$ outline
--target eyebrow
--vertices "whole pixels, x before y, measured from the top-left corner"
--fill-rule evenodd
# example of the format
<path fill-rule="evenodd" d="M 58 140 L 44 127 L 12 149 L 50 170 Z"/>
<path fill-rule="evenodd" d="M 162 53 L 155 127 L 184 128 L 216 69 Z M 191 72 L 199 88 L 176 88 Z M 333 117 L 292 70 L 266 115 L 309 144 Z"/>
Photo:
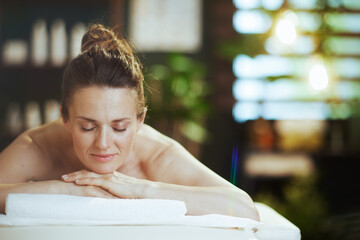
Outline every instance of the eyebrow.
<path fill-rule="evenodd" d="M 76 118 L 78 119 L 82 119 L 90 122 L 97 122 L 96 120 L 89 118 L 81 116 L 77 116 Z M 128 117 L 124 117 L 126 118 L 123 118 L 112 120 L 112 122 L 121 122 L 126 120 L 130 120 L 130 118 Z"/>

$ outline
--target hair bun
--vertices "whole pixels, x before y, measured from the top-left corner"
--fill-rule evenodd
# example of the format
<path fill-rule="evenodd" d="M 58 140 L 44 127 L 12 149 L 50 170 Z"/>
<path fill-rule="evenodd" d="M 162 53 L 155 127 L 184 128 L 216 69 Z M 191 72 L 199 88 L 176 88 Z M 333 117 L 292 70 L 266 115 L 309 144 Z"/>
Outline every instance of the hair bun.
<path fill-rule="evenodd" d="M 112 54 L 119 55 L 126 54 L 132 56 L 132 49 L 128 44 L 125 39 L 120 39 L 117 35 L 112 29 L 108 28 L 101 24 L 92 24 L 82 38 L 81 49 L 82 52 L 86 51 L 93 47 L 101 48 L 105 51 Z"/>

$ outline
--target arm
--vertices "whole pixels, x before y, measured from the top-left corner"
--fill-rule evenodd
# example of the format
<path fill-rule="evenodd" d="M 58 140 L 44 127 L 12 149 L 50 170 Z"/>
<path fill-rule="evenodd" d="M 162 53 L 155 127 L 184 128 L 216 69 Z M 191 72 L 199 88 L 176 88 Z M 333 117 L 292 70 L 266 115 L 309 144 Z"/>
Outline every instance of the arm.
<path fill-rule="evenodd" d="M 240 189 L 234 186 L 219 176 L 199 162 L 178 143 L 174 142 L 155 159 L 145 165 L 151 180 L 138 179 L 121 174 L 117 172 L 110 174 L 101 175 L 86 171 L 75 172 L 67 175 L 66 182 L 74 182 L 79 185 L 83 185 L 98 186 L 103 188 L 115 195 L 122 198 L 158 198 L 178 200 L 185 202 L 189 215 L 198 215 L 215 213 L 240 217 L 244 217 L 259 220 L 259 215 L 249 195 Z"/>
<path fill-rule="evenodd" d="M 63 194 L 83 196 L 96 197 L 110 198 L 114 198 L 114 196 L 102 188 L 91 186 L 82 187 L 84 186 L 78 186 L 73 183 L 66 183 L 60 180 L 48 180 L 46 181 L 33 182 L 10 184 L 0 184 L 0 214 L 5 214 L 5 205 L 6 199 L 8 194 L 13 193 L 20 193 L 43 194 Z"/>
<path fill-rule="evenodd" d="M 35 141 L 30 136 L 27 131 L 21 135 L 2 152 L 0 154 L 0 213 L 5 213 L 5 204 L 6 198 L 9 193 L 57 193 L 88 196 L 113 197 L 114 196 L 100 188 L 96 187 L 85 188 L 72 183 L 68 184 L 58 180 L 50 180 L 55 179 L 51 173 L 56 171 L 54 165 L 43 152 Z"/>
<path fill-rule="evenodd" d="M 115 172 L 112 174 L 106 174 L 102 175 L 84 170 L 68 174 L 64 181 L 69 182 L 74 182 L 78 185 L 83 186 L 96 186 L 101 187 L 119 198 L 140 198 L 169 199 L 183 201 L 186 205 L 189 215 L 220 214 L 254 219 L 259 221 L 259 215 L 250 197 L 243 191 L 235 187 L 229 186 L 200 187 L 198 186 L 189 186 L 138 179 Z"/>
<path fill-rule="evenodd" d="M 246 217 L 259 220 L 259 216 L 251 198 L 247 193 L 225 180 L 208 168 L 195 158 L 185 149 L 178 143 L 173 141 L 172 145 L 162 153 L 156 161 L 151 163 L 149 168 L 152 172 L 155 181 L 146 193 L 146 195 L 156 195 L 184 201 L 188 209 L 188 214 L 194 215 L 203 214 L 215 213 L 240 217 Z"/>
<path fill-rule="evenodd" d="M 53 163 L 49 161 L 44 153 L 33 139 L 29 134 L 29 132 L 25 132 L 19 136 L 6 148 L 0 153 L 0 184 L 11 183 L 18 183 L 37 180 L 47 178 L 49 173 L 53 170 Z"/>
<path fill-rule="evenodd" d="M 259 221 L 257 212 L 250 197 L 243 191 L 234 187 L 228 186 L 207 187 L 189 186 L 179 185 L 157 182 L 150 182 L 144 193 L 144 198 L 160 198 L 178 200 L 183 201 L 186 205 L 188 211 L 187 214 L 191 215 L 220 214 L 254 219 Z"/>

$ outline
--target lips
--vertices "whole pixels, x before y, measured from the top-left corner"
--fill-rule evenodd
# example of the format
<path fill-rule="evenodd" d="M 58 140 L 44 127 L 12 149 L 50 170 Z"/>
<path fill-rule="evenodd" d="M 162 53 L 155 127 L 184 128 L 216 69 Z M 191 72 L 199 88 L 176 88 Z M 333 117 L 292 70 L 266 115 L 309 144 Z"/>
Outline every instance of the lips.
<path fill-rule="evenodd" d="M 96 161 L 101 162 L 108 162 L 112 160 L 117 154 L 91 154 L 91 155 Z"/>

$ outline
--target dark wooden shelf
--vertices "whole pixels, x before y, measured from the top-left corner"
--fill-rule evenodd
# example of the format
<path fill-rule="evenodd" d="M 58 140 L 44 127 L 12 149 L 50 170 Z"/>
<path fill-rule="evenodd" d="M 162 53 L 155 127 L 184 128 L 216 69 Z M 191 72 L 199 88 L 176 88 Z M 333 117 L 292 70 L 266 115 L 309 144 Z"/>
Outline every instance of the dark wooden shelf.
<path fill-rule="evenodd" d="M 28 100 L 40 101 L 52 98 L 59 99 L 62 74 L 63 76 L 64 67 L 54 67 L 50 66 L 40 67 L 36 67 L 28 65 L 21 66 L 0 66 L 0 92 L 2 96 L 2 100 L 13 101 L 18 101 L 22 102 Z"/>

